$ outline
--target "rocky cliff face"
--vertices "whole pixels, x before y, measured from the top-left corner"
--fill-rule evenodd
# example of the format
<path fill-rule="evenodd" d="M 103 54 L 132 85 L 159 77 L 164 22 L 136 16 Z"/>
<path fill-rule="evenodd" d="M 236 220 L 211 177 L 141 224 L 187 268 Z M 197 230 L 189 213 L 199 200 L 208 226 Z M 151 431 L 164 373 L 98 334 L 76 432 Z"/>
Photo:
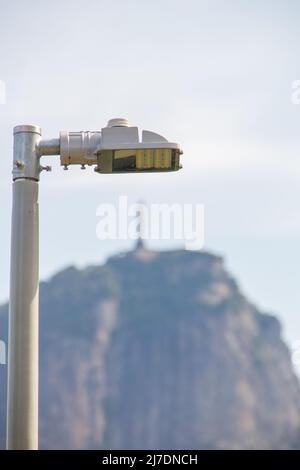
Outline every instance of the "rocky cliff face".
<path fill-rule="evenodd" d="M 274 317 L 261 313 L 241 295 L 236 283 L 225 270 L 221 258 L 209 254 L 183 251 L 156 253 L 140 247 L 132 252 L 110 259 L 105 266 L 88 268 L 80 271 L 74 268 L 66 269 L 41 286 L 40 439 L 42 448 L 118 448 L 125 449 L 154 448 L 215 448 L 219 449 L 288 448 L 294 445 L 300 425 L 300 392 L 297 380 L 292 370 L 289 353 L 280 336 L 280 325 Z M 0 366 L 0 434 L 3 446 L 4 432 L 4 397 L 5 367 Z M 5 337 L 7 306 L 0 309 L 0 338 Z"/>

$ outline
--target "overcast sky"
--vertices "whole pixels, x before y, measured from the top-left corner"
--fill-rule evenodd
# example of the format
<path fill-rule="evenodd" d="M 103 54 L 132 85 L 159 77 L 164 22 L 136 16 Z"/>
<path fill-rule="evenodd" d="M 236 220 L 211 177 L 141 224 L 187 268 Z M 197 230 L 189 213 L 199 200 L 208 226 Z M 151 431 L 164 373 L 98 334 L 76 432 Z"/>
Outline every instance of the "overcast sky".
<path fill-rule="evenodd" d="M 53 173 L 42 174 L 40 187 L 41 277 L 45 279 L 69 264 L 81 266 L 102 262 L 109 254 L 130 248 L 131 242 L 99 241 L 96 237 L 96 208 L 102 202 L 117 202 L 118 195 L 128 195 L 130 201 L 203 203 L 205 207 L 205 248 L 225 256 L 228 268 L 238 279 L 244 292 L 263 310 L 277 314 L 283 322 L 290 343 L 300 339 L 300 208 L 300 106 L 292 103 L 292 83 L 300 78 L 300 4 L 298 0 L 223 1 L 175 0 L 130 1 L 0 0 L 0 78 L 6 85 L 6 103 L 0 106 L 1 163 L 0 170 L 0 301 L 8 298 L 11 191 L 12 127 L 24 123 L 41 125 L 44 138 L 57 137 L 60 130 L 101 129 L 111 117 L 126 116 L 134 125 L 161 133 L 170 140 L 180 142 L 184 150 L 184 169 L 176 174 L 131 176 L 95 175 L 91 169 L 81 172 L 77 167 L 63 172 L 56 157 L 47 158 L 43 162 L 53 164 Z M 170 248 L 171 244 L 162 243 L 160 248 Z"/>

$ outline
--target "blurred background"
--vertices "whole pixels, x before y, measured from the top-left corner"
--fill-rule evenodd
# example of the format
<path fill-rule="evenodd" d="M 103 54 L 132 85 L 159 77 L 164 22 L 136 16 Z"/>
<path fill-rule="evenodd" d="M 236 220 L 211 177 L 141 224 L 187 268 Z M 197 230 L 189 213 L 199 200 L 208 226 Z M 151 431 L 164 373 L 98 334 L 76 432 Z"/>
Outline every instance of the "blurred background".
<path fill-rule="evenodd" d="M 299 26 L 300 4 L 295 0 L 233 1 L 155 0 L 151 2 L 125 1 L 16 1 L 0 0 L 0 80 L 6 84 L 5 102 L 0 105 L 1 166 L 0 171 L 0 299 L 4 304 L 8 298 L 11 196 L 12 128 L 18 124 L 27 123 L 41 125 L 44 138 L 57 137 L 60 130 L 99 130 L 110 118 L 126 116 L 133 125 L 160 133 L 184 147 L 183 170 L 175 174 L 130 176 L 106 175 L 102 176 L 75 168 L 63 172 L 56 157 L 45 158 L 43 163 L 52 165 L 53 172 L 41 175 L 40 194 L 41 277 L 44 281 L 69 265 L 80 267 L 102 264 L 111 255 L 133 249 L 132 241 L 99 241 L 96 236 L 96 209 L 100 203 L 117 203 L 119 195 L 126 195 L 132 203 L 142 198 L 145 202 L 205 204 L 205 250 L 226 258 L 227 269 L 236 277 L 246 296 L 262 310 L 275 314 L 283 326 L 283 335 L 292 350 L 300 341 L 299 245 L 300 223 L 299 205 L 300 189 L 299 137 L 300 107 L 293 98 L 293 83 L 300 78 L 299 51 L 300 33 Z M 184 242 L 148 242 L 147 248 L 155 250 L 180 250 Z"/>

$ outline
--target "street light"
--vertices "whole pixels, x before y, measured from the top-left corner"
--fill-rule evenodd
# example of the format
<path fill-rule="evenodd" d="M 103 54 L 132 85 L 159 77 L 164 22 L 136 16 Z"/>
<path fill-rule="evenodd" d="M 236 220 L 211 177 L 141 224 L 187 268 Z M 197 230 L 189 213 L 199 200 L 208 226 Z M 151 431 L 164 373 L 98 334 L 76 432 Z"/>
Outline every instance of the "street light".
<path fill-rule="evenodd" d="M 97 173 L 135 173 L 175 171 L 181 169 L 180 160 L 181 151 L 178 144 L 169 142 L 164 137 L 149 131 L 143 131 L 141 142 L 137 127 L 129 126 L 127 119 L 111 119 L 107 126 L 96 132 L 61 132 L 59 139 L 45 140 L 41 139 L 41 130 L 38 126 L 23 125 L 14 127 L 13 175 L 13 194 L 10 285 L 9 334 L 7 429 L 7 449 L 38 449 L 38 339 L 39 263 L 39 226 L 38 185 L 41 170 L 51 171 L 51 167 L 40 165 L 40 157 L 50 155 L 60 155 L 61 164 L 66 170 L 71 165 L 81 165 L 82 169 L 93 165 Z"/>

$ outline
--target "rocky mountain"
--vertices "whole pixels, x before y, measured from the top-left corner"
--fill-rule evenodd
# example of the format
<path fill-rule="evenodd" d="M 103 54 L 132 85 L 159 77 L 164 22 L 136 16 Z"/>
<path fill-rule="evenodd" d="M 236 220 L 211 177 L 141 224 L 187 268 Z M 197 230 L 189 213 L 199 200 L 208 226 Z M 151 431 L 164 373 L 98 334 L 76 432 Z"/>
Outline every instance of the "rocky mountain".
<path fill-rule="evenodd" d="M 91 267 L 81 270 L 71 267 L 57 274 L 50 281 L 41 283 L 40 368 L 40 443 L 42 448 L 179 449 L 219 449 L 290 448 L 296 445 L 300 424 L 300 388 L 292 369 L 288 350 L 281 338 L 280 325 L 277 319 L 261 312 L 244 297 L 234 279 L 228 274 L 220 257 L 204 252 L 175 251 L 158 253 L 150 251 L 139 245 L 134 251 L 109 259 L 105 265 Z M 6 367 L 0 366 L 0 444 L 4 446 L 5 395 Z M 0 338 L 5 339 L 7 332 L 7 305 L 0 308 Z"/>

